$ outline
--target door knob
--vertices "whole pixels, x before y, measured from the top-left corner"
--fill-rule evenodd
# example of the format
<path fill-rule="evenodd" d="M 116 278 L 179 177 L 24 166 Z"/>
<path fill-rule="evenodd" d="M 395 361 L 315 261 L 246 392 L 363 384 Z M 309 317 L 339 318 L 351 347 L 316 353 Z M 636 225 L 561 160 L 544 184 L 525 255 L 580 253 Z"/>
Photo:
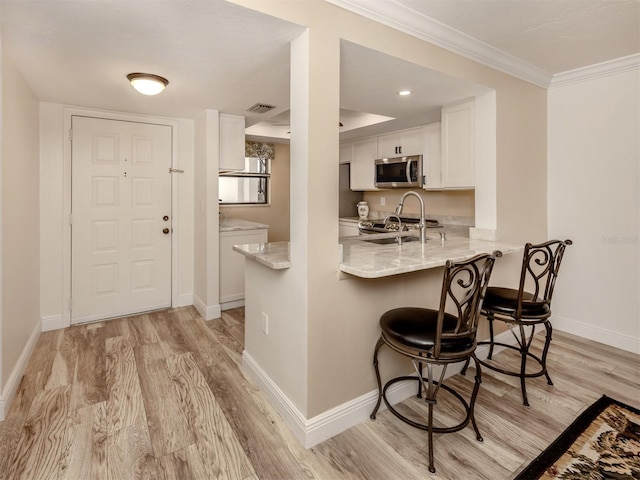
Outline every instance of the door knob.
<path fill-rule="evenodd" d="M 165 227 L 162 231 L 164 234 L 169 234 L 170 230 L 170 229 Z"/>
<path fill-rule="evenodd" d="M 165 215 L 164 217 L 163 215 L 163 221 L 165 221 L 165 222 L 169 220 L 169 216 Z"/>

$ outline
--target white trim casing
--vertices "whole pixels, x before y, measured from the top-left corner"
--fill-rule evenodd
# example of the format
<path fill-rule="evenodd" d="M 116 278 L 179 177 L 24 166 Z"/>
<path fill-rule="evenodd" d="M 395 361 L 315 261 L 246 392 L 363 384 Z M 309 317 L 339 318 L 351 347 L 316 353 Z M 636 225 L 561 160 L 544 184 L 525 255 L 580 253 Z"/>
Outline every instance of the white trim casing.
<path fill-rule="evenodd" d="M 4 421 L 21 381 L 25 370 L 34 348 L 41 332 L 41 324 L 37 323 L 29 338 L 3 390 L 0 395 L 0 421 Z"/>
<path fill-rule="evenodd" d="M 564 317 L 552 315 L 552 323 L 555 330 L 569 333 L 584 338 L 640 355 L 640 342 L 638 338 L 625 335 L 582 322 Z"/>
<path fill-rule="evenodd" d="M 352 12 L 380 23 L 477 62 L 544 88 L 559 86 L 617 73 L 632 68 L 636 68 L 640 62 L 640 53 L 565 72 L 553 74 L 537 67 L 475 38 L 392 0 L 384 2 L 373 2 L 369 0 L 327 0 L 328 2 Z"/>
<path fill-rule="evenodd" d="M 154 123 L 171 127 L 172 168 L 180 170 L 178 145 L 179 133 L 179 120 L 170 118 L 120 113 L 73 106 L 64 106 L 64 149 L 63 156 L 64 160 L 63 175 L 63 241 L 62 262 L 63 266 L 62 291 L 62 324 L 59 328 L 64 328 L 71 325 L 71 312 L 69 306 L 69 300 L 71 296 L 71 231 L 68 221 L 71 211 L 71 142 L 67 136 L 71 128 L 71 116 L 86 116 L 98 118 L 144 123 Z M 172 238 L 171 257 L 171 306 L 178 306 L 178 235 L 173 234 Z M 172 175 L 172 212 L 171 227 L 175 233 L 178 225 L 179 199 L 179 184 L 177 175 Z"/>
<path fill-rule="evenodd" d="M 220 318 L 221 314 L 221 306 L 219 305 L 207 306 L 197 295 L 193 295 L 193 305 L 204 319 L 208 321 L 213 319 Z"/>

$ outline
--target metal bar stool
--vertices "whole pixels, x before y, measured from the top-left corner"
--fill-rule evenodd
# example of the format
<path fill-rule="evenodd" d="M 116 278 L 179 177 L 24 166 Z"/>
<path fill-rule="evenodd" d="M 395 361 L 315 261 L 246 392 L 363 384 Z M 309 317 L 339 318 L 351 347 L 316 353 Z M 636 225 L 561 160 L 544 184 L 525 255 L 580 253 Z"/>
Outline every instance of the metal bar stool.
<path fill-rule="evenodd" d="M 565 249 L 572 241 L 551 240 L 537 245 L 527 243 L 525 247 L 518 289 L 495 287 L 488 287 L 482 307 L 482 314 L 489 320 L 490 340 L 477 343 L 489 345 L 488 361 L 492 359 L 494 346 L 498 345 L 520 352 L 520 370 L 507 370 L 485 361 L 479 361 L 483 366 L 503 374 L 519 377 L 524 405 L 529 406 L 525 383 L 526 379 L 545 375 L 548 385 L 554 385 L 547 371 L 546 361 L 552 337 L 552 326 L 549 319 L 551 314 L 551 301 L 558 273 Z M 504 321 L 516 340 L 516 346 L 494 341 L 494 320 Z M 533 354 L 530 350 L 536 327 L 541 323 L 546 330 L 545 344 L 541 356 Z M 526 372 L 528 358 L 536 362 L 540 368 L 534 372 Z M 469 363 L 468 360 L 461 374 L 466 372 Z"/>
<path fill-rule="evenodd" d="M 439 310 L 409 307 L 393 309 L 383 314 L 380 319 L 381 335 L 375 347 L 373 361 L 378 387 L 378 399 L 370 418 L 375 419 L 382 400 L 394 415 L 410 425 L 428 432 L 428 451 L 429 471 L 434 474 L 433 433 L 449 433 L 461 430 L 471 422 L 478 441 L 483 441 L 475 421 L 474 407 L 481 380 L 480 366 L 474 354 L 476 347 L 476 334 L 481 304 L 496 257 L 501 257 L 501 252 L 497 251 L 492 254 L 478 255 L 466 261 L 459 262 L 447 261 L 444 273 Z M 388 401 L 386 394 L 389 386 L 402 381 L 417 381 L 418 399 L 424 394 L 428 409 L 427 424 L 417 422 L 400 414 Z M 384 344 L 394 351 L 411 359 L 417 376 L 400 376 L 387 381 L 383 389 L 378 362 L 378 352 Z M 458 392 L 443 383 L 448 365 L 466 361 L 472 358 L 476 363 L 476 374 L 474 388 L 468 403 Z M 433 423 L 434 407 L 437 403 L 436 398 L 440 388 L 449 393 L 461 403 L 467 415 L 459 424 L 448 427 L 435 427 Z M 434 380 L 433 367 L 443 367 L 438 379 Z M 424 365 L 427 371 L 426 379 L 423 373 Z"/>

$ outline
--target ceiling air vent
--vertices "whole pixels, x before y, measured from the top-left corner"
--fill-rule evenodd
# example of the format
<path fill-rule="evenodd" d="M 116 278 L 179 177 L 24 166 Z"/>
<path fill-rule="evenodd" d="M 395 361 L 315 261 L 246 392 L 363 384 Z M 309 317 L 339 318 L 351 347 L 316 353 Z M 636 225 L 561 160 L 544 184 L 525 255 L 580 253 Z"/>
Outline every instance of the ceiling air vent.
<path fill-rule="evenodd" d="M 261 114 L 265 113 L 275 108 L 275 106 L 270 105 L 261 103 L 257 103 L 247 109 L 248 113 L 249 112 Z"/>

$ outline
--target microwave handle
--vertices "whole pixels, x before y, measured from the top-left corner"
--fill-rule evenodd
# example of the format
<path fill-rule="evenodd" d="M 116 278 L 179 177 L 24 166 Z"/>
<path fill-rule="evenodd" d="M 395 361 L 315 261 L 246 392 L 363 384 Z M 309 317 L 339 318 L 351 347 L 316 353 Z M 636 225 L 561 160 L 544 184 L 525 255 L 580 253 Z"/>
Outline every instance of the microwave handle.
<path fill-rule="evenodd" d="M 415 160 L 410 159 L 408 161 L 407 159 L 406 172 L 406 176 L 407 182 L 411 182 L 411 163 Z"/>

